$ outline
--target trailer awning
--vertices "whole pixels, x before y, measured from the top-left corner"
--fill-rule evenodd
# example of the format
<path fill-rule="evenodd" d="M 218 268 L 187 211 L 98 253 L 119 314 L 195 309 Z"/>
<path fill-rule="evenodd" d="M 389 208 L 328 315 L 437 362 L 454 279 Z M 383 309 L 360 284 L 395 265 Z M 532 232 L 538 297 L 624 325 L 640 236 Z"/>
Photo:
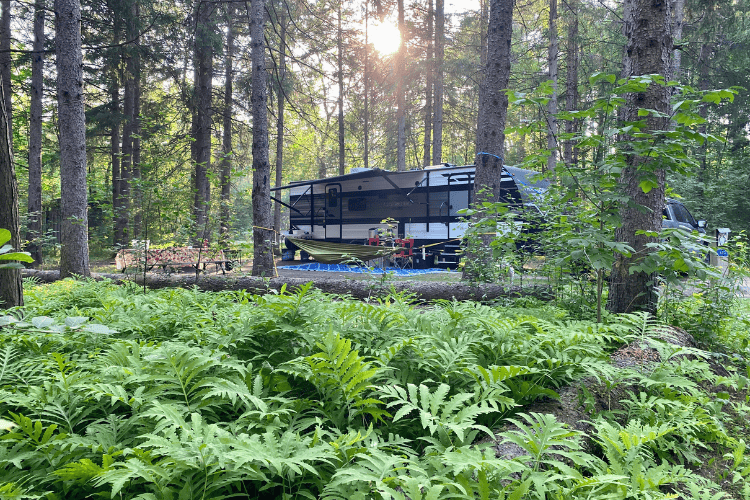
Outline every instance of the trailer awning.
<path fill-rule="evenodd" d="M 315 240 L 300 239 L 288 237 L 285 239 L 292 243 L 312 256 L 316 261 L 328 264 L 334 264 L 344 262 L 348 260 L 356 260 L 364 262 L 377 258 L 389 255 L 403 250 L 403 248 L 397 247 L 372 246 L 351 244 L 337 243 Z"/>

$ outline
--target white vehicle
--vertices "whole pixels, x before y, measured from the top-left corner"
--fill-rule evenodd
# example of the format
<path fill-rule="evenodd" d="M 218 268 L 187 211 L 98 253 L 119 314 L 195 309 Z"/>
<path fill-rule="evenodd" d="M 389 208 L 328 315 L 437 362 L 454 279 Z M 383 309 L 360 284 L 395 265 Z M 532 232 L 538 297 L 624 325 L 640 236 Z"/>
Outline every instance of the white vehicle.
<path fill-rule="evenodd" d="M 290 200 L 288 205 L 276 197 L 272 198 L 290 210 L 290 227 L 287 234 L 294 237 L 335 243 L 368 244 L 381 232 L 390 229 L 385 219 L 396 220 L 393 237 L 413 239 L 413 248 L 429 247 L 413 253 L 414 266 L 427 267 L 434 265 L 454 268 L 458 263 L 457 249 L 468 227 L 459 211 L 469 207 L 474 195 L 474 165 L 456 166 L 446 164 L 402 172 L 386 171 L 378 169 L 356 169 L 349 174 L 325 179 L 301 181 L 277 188 L 271 191 L 289 190 Z M 549 185 L 548 181 L 530 181 L 538 172 L 505 166 L 502 173 L 500 190 L 504 201 L 513 207 L 534 206 L 535 197 L 544 193 Z"/>

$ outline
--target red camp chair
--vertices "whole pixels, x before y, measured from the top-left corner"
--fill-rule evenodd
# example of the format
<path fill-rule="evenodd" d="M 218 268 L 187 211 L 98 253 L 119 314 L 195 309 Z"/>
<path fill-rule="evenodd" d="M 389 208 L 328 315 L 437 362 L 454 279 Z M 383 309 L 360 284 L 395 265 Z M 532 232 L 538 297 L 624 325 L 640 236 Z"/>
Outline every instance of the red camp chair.
<path fill-rule="evenodd" d="M 368 245 L 371 246 L 378 246 L 380 243 L 379 237 L 375 237 L 373 238 L 369 238 L 368 241 Z"/>
<path fill-rule="evenodd" d="M 412 263 L 413 251 L 414 239 L 410 238 L 399 238 L 394 240 L 395 246 L 403 248 L 404 249 L 398 252 L 393 255 L 397 261 L 403 262 L 402 268 L 411 263 Z"/>

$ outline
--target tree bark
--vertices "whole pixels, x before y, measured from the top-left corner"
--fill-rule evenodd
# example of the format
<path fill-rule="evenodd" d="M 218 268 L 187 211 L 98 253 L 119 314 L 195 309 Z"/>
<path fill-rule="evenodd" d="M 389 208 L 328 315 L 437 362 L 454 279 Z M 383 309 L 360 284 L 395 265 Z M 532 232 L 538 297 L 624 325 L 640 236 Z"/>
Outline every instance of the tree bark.
<path fill-rule="evenodd" d="M 338 6 L 337 27 L 337 64 L 338 94 L 338 172 L 340 176 L 346 174 L 345 163 L 345 142 L 344 105 L 344 88 L 343 65 L 343 42 L 342 19 L 342 6 L 343 0 L 339 0 Z"/>
<path fill-rule="evenodd" d="M 0 228 L 7 229 L 11 234 L 10 245 L 16 250 L 20 249 L 20 227 L 18 207 L 18 189 L 13 158 L 8 114 L 5 109 L 4 84 L 4 77 L 0 73 L 0 126 Z M 9 308 L 23 305 L 23 289 L 20 269 L 0 269 L 0 308 Z"/>
<path fill-rule="evenodd" d="M 426 34 L 427 44 L 427 61 L 425 73 L 425 107 L 424 114 L 425 118 L 424 125 L 423 158 L 423 166 L 427 166 L 431 165 L 433 106 L 434 61 L 434 5 L 433 0 L 427 0 L 427 30 Z"/>
<path fill-rule="evenodd" d="M 616 231 L 616 241 L 629 243 L 636 251 L 629 257 L 618 254 L 611 273 L 608 309 L 612 312 L 619 313 L 637 310 L 655 311 L 657 305 L 656 284 L 655 276 L 642 272 L 630 273 L 630 267 L 641 261 L 648 252 L 646 244 L 657 241 L 655 237 L 637 233 L 641 230 L 657 232 L 661 229 L 662 213 L 665 197 L 665 170 L 654 165 L 654 158 L 641 156 L 631 153 L 626 158 L 627 165 L 621 176 L 621 187 L 633 202 L 621 205 L 620 212 L 622 224 Z M 667 76 L 672 72 L 672 53 L 673 49 L 671 3 L 645 0 L 628 0 L 624 29 L 628 39 L 623 61 L 627 77 L 655 74 Z M 627 93 L 623 117 L 627 121 L 639 120 L 638 110 L 643 108 L 656 110 L 669 116 L 669 88 L 663 85 L 651 84 L 644 93 Z M 639 131 L 645 133 L 668 129 L 670 120 L 650 114 L 646 119 L 646 126 Z M 641 188 L 640 183 L 647 175 L 654 177 L 658 186 L 646 192 Z"/>
<path fill-rule="evenodd" d="M 558 111 L 558 44 L 557 21 L 557 0 L 550 0 L 549 25 L 549 38 L 548 57 L 549 77 L 552 82 L 553 91 L 548 102 L 548 117 L 547 146 L 549 153 L 547 164 L 547 170 L 554 171 L 557 161 L 557 145 L 558 123 L 556 115 Z"/>
<path fill-rule="evenodd" d="M 120 81 L 122 76 L 119 67 L 122 61 L 122 50 L 118 50 L 112 55 L 111 68 L 110 89 L 111 101 L 112 127 L 110 133 L 110 147 L 112 178 L 113 240 L 114 246 L 125 246 L 124 234 L 118 230 L 118 220 L 122 198 L 120 190 L 120 180 L 122 175 L 121 166 L 122 159 L 121 150 L 121 122 Z M 112 44 L 116 46 L 120 44 L 121 24 L 121 19 L 118 11 L 112 7 L 110 11 L 113 17 L 113 35 Z"/>
<path fill-rule="evenodd" d="M 131 196 L 133 208 L 131 212 L 132 222 L 132 233 L 135 238 L 143 239 L 142 229 L 143 217 L 143 189 L 141 181 L 142 174 L 141 167 L 141 123 L 140 119 L 141 107 L 141 70 L 140 23 L 140 5 L 139 0 L 134 0 L 132 7 L 132 18 L 134 23 L 133 44 L 133 78 L 134 82 L 133 93 L 132 161 L 131 166 Z"/>
<path fill-rule="evenodd" d="M 415 295 L 416 299 L 426 302 L 438 300 L 479 301 L 492 301 L 502 297 L 535 297 L 545 300 L 552 298 L 551 289 L 545 286 L 529 287 L 508 287 L 497 284 L 483 284 L 471 285 L 463 283 L 394 281 L 379 289 L 373 287 L 371 280 L 362 280 L 319 278 L 278 277 L 272 272 L 269 279 L 261 279 L 257 277 L 241 277 L 213 275 L 203 276 L 196 280 L 194 274 L 175 274 L 171 275 L 148 273 L 145 277 L 141 274 L 134 275 L 112 274 L 94 274 L 92 279 L 107 279 L 117 283 L 134 281 L 138 284 L 154 289 L 173 288 L 179 287 L 191 289 L 195 287 L 204 291 L 245 290 L 253 293 L 264 294 L 273 291 L 279 292 L 284 286 L 289 292 L 312 281 L 315 288 L 326 293 L 360 299 L 369 299 L 389 294 L 393 289 Z M 28 269 L 23 271 L 23 277 L 32 277 L 42 283 L 49 283 L 59 280 L 59 273 L 55 271 L 41 271 Z"/>
<path fill-rule="evenodd" d="M 2 79 L 2 89 L 4 97 L 4 106 L 6 114 L 8 118 L 8 128 L 11 139 L 10 147 L 12 154 L 13 148 L 12 140 L 13 138 L 13 127 L 12 118 L 13 114 L 12 101 L 12 56 L 10 51 L 12 34 L 11 25 L 11 20 L 12 16 L 10 0 L 1 0 L 0 5 L 2 12 L 0 15 L 0 76 Z"/>
<path fill-rule="evenodd" d="M 233 105 L 233 66 L 235 35 L 235 29 L 233 21 L 234 11 L 234 5 L 230 2 L 227 6 L 227 30 L 225 62 L 224 102 L 223 119 L 222 155 L 220 179 L 221 194 L 220 203 L 220 241 L 223 246 L 229 244 L 227 240 L 230 226 L 231 186 L 231 172 L 233 160 L 232 131 Z"/>
<path fill-rule="evenodd" d="M 286 78 L 286 35 L 287 23 L 284 10 L 279 18 L 280 30 L 279 57 L 277 75 L 278 80 L 277 105 L 277 116 L 275 174 L 275 187 L 281 187 L 283 180 L 283 162 L 284 140 L 284 123 L 285 101 L 284 87 Z M 280 244 L 281 222 L 281 205 L 278 203 L 274 203 L 274 209 L 273 228 L 277 244 Z"/>
<path fill-rule="evenodd" d="M 496 202 L 501 200 L 500 190 L 504 153 L 504 131 L 507 113 L 508 98 L 503 89 L 507 88 L 509 83 L 512 27 L 512 19 L 514 0 L 491 0 L 488 28 L 488 44 L 487 65 L 485 71 L 483 101 L 479 103 L 478 131 L 476 140 L 477 152 L 475 161 L 474 196 L 471 204 L 475 206 L 484 202 Z M 492 235 L 482 234 L 481 238 L 483 246 L 490 246 Z M 472 271 L 468 265 L 464 271 L 464 278 L 470 278 Z M 467 258 L 476 260 L 482 258 L 467 252 Z M 476 214 L 474 220 L 481 218 L 481 214 Z"/>
<path fill-rule="evenodd" d="M 369 143 L 370 111 L 369 107 L 370 87 L 370 69 L 369 46 L 369 2 L 365 2 L 365 33 L 364 64 L 363 76 L 364 84 L 364 157 L 364 168 L 369 168 Z"/>
<path fill-rule="evenodd" d="M 577 109 L 578 103 L 578 69 L 579 61 L 578 38 L 578 11 L 577 0 L 569 0 L 568 4 L 569 14 L 567 39 L 566 76 L 566 111 L 571 112 Z M 577 161 L 573 138 L 567 137 L 564 142 L 564 162 L 568 168 L 572 167 Z M 577 120 L 571 120 L 569 119 L 565 121 L 565 134 L 571 136 L 577 129 Z"/>
<path fill-rule="evenodd" d="M 199 245 L 208 237 L 207 225 L 210 200 L 210 184 L 208 176 L 211 159 L 211 109 L 213 70 L 213 52 L 211 39 L 213 35 L 213 12 L 215 7 L 213 1 L 201 0 L 196 7 L 195 48 L 195 90 L 193 124 L 194 139 L 193 146 L 194 178 L 194 192 L 193 217 L 195 225 L 195 235 L 194 244 Z"/>
<path fill-rule="evenodd" d="M 42 263 L 42 247 L 40 241 L 42 234 L 42 134 L 44 41 L 45 0 L 36 0 L 34 15 L 34 40 L 32 56 L 32 68 L 29 119 L 28 199 L 28 218 L 26 239 L 28 242 L 27 249 L 34 260 L 31 267 L 39 267 Z"/>
<path fill-rule="evenodd" d="M 404 0 L 398 0 L 398 28 L 401 38 L 401 42 L 396 57 L 397 99 L 397 171 L 406 171 L 406 161 L 405 154 L 406 142 L 405 119 L 405 100 L 404 93 L 406 38 L 406 30 L 404 18 Z"/>
<path fill-rule="evenodd" d="M 123 54 L 124 67 L 122 75 L 123 89 L 123 99 L 122 104 L 124 120 L 122 134 L 120 173 L 118 181 L 118 208 L 115 221 L 115 243 L 126 247 L 131 235 L 129 230 L 130 216 L 130 183 L 132 171 L 133 149 L 133 144 L 135 92 L 134 66 L 131 46 L 125 46 Z M 126 39 L 130 40 L 133 34 L 133 24 L 128 11 L 126 22 Z"/>
<path fill-rule="evenodd" d="M 500 194 L 500 178 L 502 171 L 504 152 L 504 131 L 507 113 L 508 98 L 504 91 L 508 86 L 510 74 L 510 53 L 512 29 L 513 0 L 492 0 L 490 4 L 490 14 L 488 30 L 488 53 L 485 82 L 484 102 L 480 103 L 479 110 L 475 183 L 475 201 L 498 201 Z"/>
<path fill-rule="evenodd" d="M 60 154 L 61 199 L 62 208 L 60 273 L 63 278 L 74 275 L 90 276 L 88 244 L 87 189 L 86 174 L 87 170 L 83 81 L 83 64 L 81 46 L 81 17 L 80 0 L 55 0 L 56 28 L 55 47 L 56 53 Z"/>
<path fill-rule="evenodd" d="M 273 272 L 273 243 L 272 220 L 270 202 L 270 176 L 267 104 L 267 83 L 264 34 L 265 24 L 265 0 L 251 0 L 250 30 L 252 50 L 252 89 L 253 143 L 252 147 L 253 163 L 253 187 L 252 192 L 254 254 L 252 276 L 271 276 Z"/>
<path fill-rule="evenodd" d="M 672 38 L 676 48 L 673 51 L 673 59 L 672 70 L 667 78 L 670 79 L 679 80 L 681 76 L 681 49 L 676 46 L 681 44 L 683 25 L 683 19 L 685 3 L 685 0 L 673 0 L 672 11 Z M 706 9 L 707 13 L 710 9 Z M 707 15 L 711 15 L 709 12 Z"/>
<path fill-rule="evenodd" d="M 435 7 L 435 68 L 434 91 L 433 128 L 433 157 L 432 164 L 437 165 L 442 163 L 442 149 L 443 143 L 442 139 L 443 131 L 443 109 L 444 87 L 444 73 L 443 69 L 444 61 L 444 49 L 445 21 L 444 0 L 436 0 Z"/>
<path fill-rule="evenodd" d="M 484 77 L 487 64 L 488 44 L 489 0 L 480 0 L 480 56 L 480 66 L 478 88 L 478 105 L 485 102 L 484 91 L 485 93 L 485 79 Z M 479 112 L 477 115 L 477 124 L 476 137 L 479 138 Z M 475 142 L 476 151 L 480 151 L 478 143 Z"/>

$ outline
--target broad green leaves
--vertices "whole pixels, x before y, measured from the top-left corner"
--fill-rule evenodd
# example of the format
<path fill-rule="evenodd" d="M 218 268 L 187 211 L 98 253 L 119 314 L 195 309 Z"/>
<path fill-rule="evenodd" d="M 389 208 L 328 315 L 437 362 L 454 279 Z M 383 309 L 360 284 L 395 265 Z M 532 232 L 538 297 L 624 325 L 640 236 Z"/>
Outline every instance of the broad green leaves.
<path fill-rule="evenodd" d="M 33 260 L 28 252 L 14 252 L 11 245 L 7 244 L 11 238 L 11 233 L 6 229 L 0 228 L 0 269 L 5 268 L 20 268 L 24 267 L 18 262 L 12 263 L 2 263 L 2 261 L 17 261 L 31 263 Z"/>

